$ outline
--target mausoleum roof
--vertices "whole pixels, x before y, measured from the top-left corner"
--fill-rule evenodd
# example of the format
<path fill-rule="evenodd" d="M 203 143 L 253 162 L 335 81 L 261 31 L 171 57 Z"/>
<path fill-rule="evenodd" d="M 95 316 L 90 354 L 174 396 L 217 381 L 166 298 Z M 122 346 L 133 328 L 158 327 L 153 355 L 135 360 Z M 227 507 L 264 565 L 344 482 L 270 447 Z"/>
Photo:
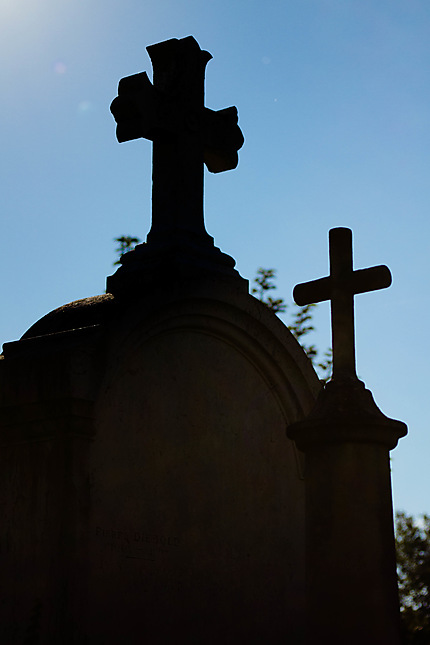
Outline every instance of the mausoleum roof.
<path fill-rule="evenodd" d="M 112 294 L 108 293 L 74 301 L 55 309 L 44 316 L 32 325 L 23 335 L 21 339 L 26 339 L 95 325 L 103 323 L 110 319 L 116 304 L 115 298 Z"/>

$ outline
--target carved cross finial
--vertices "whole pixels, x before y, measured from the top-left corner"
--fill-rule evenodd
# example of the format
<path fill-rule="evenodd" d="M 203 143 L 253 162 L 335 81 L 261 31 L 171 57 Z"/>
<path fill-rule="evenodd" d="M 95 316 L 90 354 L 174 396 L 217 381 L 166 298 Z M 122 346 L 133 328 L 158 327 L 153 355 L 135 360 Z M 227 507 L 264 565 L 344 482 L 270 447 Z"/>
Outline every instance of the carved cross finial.
<path fill-rule="evenodd" d="M 204 80 L 206 64 L 212 57 L 208 52 L 201 50 L 196 40 L 191 36 L 183 39 L 173 39 L 147 47 L 153 66 L 153 85 L 149 80 L 145 72 L 122 79 L 119 84 L 117 98 L 112 102 L 111 110 L 117 123 L 117 139 L 121 142 L 142 137 L 153 141 L 153 169 L 152 226 L 147 241 L 164 241 L 186 235 L 206 243 L 210 238 L 205 229 L 203 214 L 203 162 L 212 173 L 235 168 L 238 162 L 237 152 L 243 143 L 243 136 L 237 124 L 238 118 L 235 106 L 215 112 L 204 107 Z"/>
<path fill-rule="evenodd" d="M 352 230 L 345 228 L 334 228 L 329 231 L 330 276 L 298 285 L 294 288 L 293 296 L 296 303 L 301 306 L 327 300 L 331 301 L 333 362 L 333 379 L 348 378 L 357 378 L 355 364 L 354 313 L 354 295 L 362 293 L 389 287 L 391 283 L 391 274 L 389 269 L 384 265 L 353 271 Z"/>

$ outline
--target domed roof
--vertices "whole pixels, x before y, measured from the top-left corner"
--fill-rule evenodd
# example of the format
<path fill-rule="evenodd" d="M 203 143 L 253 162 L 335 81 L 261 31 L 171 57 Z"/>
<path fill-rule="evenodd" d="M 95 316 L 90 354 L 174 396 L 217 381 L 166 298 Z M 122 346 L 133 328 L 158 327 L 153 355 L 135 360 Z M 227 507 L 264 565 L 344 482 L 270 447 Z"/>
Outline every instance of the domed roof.
<path fill-rule="evenodd" d="M 110 293 L 86 298 L 68 303 L 48 313 L 31 326 L 24 334 L 21 339 L 27 339 L 95 325 L 106 322 L 111 318 L 116 307 L 115 297 Z"/>

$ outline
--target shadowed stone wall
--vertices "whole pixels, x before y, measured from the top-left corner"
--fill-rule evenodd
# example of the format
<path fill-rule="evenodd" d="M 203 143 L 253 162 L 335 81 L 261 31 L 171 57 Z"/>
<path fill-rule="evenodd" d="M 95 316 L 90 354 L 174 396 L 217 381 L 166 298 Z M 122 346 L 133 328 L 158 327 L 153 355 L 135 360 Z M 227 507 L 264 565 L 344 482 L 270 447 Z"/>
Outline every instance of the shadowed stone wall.
<path fill-rule="evenodd" d="M 83 304 L 78 330 L 59 331 L 55 312 L 35 329 L 46 334 L 6 345 L 0 372 L 3 394 L 1 411 L 3 496 L 6 507 L 3 541 L 8 584 L 3 585 L 3 632 L 10 643 L 34 642 L 109 643 L 173 642 L 179 633 L 196 642 L 275 642 L 287 636 L 301 643 L 304 605 L 304 490 L 300 458 L 284 430 L 288 424 L 303 417 L 313 403 L 320 384 L 298 344 L 280 321 L 253 297 L 214 281 L 133 302 L 96 302 Z"/>

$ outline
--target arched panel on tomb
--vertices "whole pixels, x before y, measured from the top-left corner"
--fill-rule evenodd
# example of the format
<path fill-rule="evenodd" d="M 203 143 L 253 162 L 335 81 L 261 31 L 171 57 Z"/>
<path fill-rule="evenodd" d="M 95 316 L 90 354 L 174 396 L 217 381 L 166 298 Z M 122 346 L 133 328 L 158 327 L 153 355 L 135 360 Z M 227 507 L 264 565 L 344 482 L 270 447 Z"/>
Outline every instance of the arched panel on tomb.
<path fill-rule="evenodd" d="M 191 629 L 190 635 L 200 639 L 205 627 L 210 625 L 210 644 L 223 636 L 216 626 L 229 624 L 237 640 L 267 634 L 268 628 L 272 639 L 301 631 L 304 579 L 304 489 L 294 444 L 285 435 L 286 424 L 302 417 L 312 403 L 319 384 L 295 340 L 279 321 L 251 302 L 247 309 L 199 298 L 164 306 L 150 316 L 136 312 L 131 331 L 113 334 L 108 368 L 96 408 L 96 433 L 93 449 L 93 517 L 90 533 L 91 570 L 89 590 L 95 629 L 100 629 L 97 611 L 114 615 L 115 596 L 127 594 L 127 614 L 122 620 L 150 636 L 159 628 L 167 637 L 177 629 Z M 114 634 L 116 621 L 107 620 L 106 633 Z M 162 615 L 169 615 L 169 625 L 159 623 Z"/>

